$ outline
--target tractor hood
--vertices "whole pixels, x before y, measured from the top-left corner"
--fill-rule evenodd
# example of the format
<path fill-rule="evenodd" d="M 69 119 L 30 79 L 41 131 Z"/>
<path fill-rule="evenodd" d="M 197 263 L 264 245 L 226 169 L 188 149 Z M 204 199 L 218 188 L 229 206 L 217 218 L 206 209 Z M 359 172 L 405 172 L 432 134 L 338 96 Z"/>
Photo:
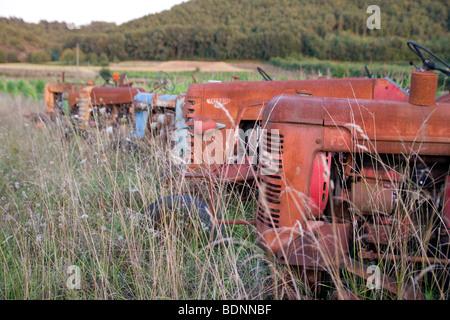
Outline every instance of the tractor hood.
<path fill-rule="evenodd" d="M 79 91 L 88 86 L 87 84 L 76 84 L 65 82 L 51 82 L 46 84 L 48 90 L 53 93 L 63 93 L 69 91 Z"/>
<path fill-rule="evenodd" d="M 93 105 L 98 105 L 121 104 L 127 104 L 132 102 L 135 95 L 141 92 L 145 92 L 145 90 L 141 88 L 119 87 L 92 87 L 90 94 L 91 100 Z"/>
<path fill-rule="evenodd" d="M 202 116 L 208 116 L 214 119 L 221 120 L 228 120 L 230 116 L 234 119 L 245 120 L 255 120 L 261 117 L 260 107 L 270 99 L 275 96 L 281 94 L 286 94 L 303 96 L 329 97 L 367 99 L 384 99 L 404 101 L 408 100 L 408 94 L 404 91 L 396 84 L 389 79 L 346 78 L 345 79 L 296 80 L 284 81 L 256 81 L 250 82 L 240 81 L 221 83 L 195 84 L 190 86 L 187 95 L 187 100 L 201 100 L 202 108 L 211 108 Z M 226 108 L 229 114 L 217 107 L 217 103 Z M 246 110 L 240 110 L 243 106 Z M 245 106 L 241 105 L 245 101 Z"/>
<path fill-rule="evenodd" d="M 330 129 L 338 129 L 345 142 L 347 136 L 359 145 L 368 149 L 372 152 L 387 153 L 393 153 L 393 148 L 398 152 L 399 148 L 407 147 L 416 151 L 420 148 L 420 154 L 437 155 L 450 155 L 450 127 L 444 120 L 450 118 L 450 104 L 438 103 L 432 106 L 418 106 L 405 102 L 399 101 L 323 98 L 282 95 L 271 99 L 263 112 L 263 126 L 269 122 L 290 125 L 310 125 L 323 127 L 324 137 L 316 137 L 319 144 L 333 144 L 333 141 L 328 141 L 326 132 Z"/>

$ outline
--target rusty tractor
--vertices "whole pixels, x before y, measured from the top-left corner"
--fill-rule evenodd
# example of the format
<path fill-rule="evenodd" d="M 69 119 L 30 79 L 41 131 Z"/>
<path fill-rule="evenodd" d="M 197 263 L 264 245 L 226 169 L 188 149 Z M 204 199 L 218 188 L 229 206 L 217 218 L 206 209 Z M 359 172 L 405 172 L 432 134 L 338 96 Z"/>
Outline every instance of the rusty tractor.
<path fill-rule="evenodd" d="M 187 176 L 203 178 L 206 174 L 210 177 L 224 179 L 235 182 L 253 181 L 255 168 L 247 163 L 236 164 L 224 163 L 237 153 L 239 141 L 252 144 L 251 148 L 255 150 L 255 135 L 250 134 L 257 130 L 261 119 L 263 106 L 273 97 L 279 94 L 294 94 L 306 96 L 379 99 L 408 100 L 408 95 L 404 90 L 390 79 L 367 79 L 363 78 L 275 81 L 262 69 L 257 69 L 265 81 L 247 82 L 238 81 L 239 76 L 233 76 L 235 82 L 221 83 L 192 84 L 186 94 L 174 95 L 159 95 L 151 93 L 142 93 L 135 96 L 136 124 L 134 137 L 143 138 L 148 132 L 159 133 L 163 132 L 167 139 L 174 130 L 176 154 L 182 156 L 188 164 L 190 174 Z M 217 166 L 204 165 L 203 159 L 195 157 L 208 146 L 208 142 L 202 140 L 206 131 L 216 129 L 225 131 L 237 129 L 242 130 L 246 137 L 227 136 L 235 141 L 223 141 L 224 146 L 231 143 L 233 147 L 222 154 L 222 164 Z"/>
<path fill-rule="evenodd" d="M 251 143 L 256 138 L 250 134 L 260 127 L 263 110 L 268 101 L 275 96 L 282 94 L 287 95 L 344 98 L 357 99 L 370 99 L 407 100 L 408 95 L 403 89 L 389 79 L 367 79 L 361 78 L 281 81 L 271 81 L 261 69 L 260 72 L 267 81 L 257 82 L 241 82 L 198 84 L 191 85 L 186 95 L 183 117 L 186 121 L 189 130 L 188 143 L 190 147 L 187 153 L 191 155 L 187 159 L 189 170 L 193 176 L 203 175 L 206 173 L 211 176 L 232 181 L 245 181 L 253 178 L 256 167 L 244 160 L 239 163 L 230 163 L 231 160 L 236 158 L 239 141 L 247 141 Z M 236 132 L 231 133 L 222 141 L 224 152 L 220 155 L 214 155 L 217 161 L 213 164 L 209 164 L 201 157 L 208 154 L 204 153 L 211 141 L 211 129 L 223 132 L 239 129 L 244 133 L 244 137 L 236 138 Z M 254 144 L 253 149 L 258 148 Z"/>
<path fill-rule="evenodd" d="M 240 81 L 238 76 L 234 76 L 234 82 L 194 84 L 189 87 L 187 93 L 179 96 L 167 96 L 162 99 L 155 95 L 143 94 L 137 95 L 135 99 L 136 117 L 136 130 L 135 137 L 141 138 L 155 126 L 160 112 L 171 110 L 176 106 L 175 155 L 183 157 L 185 165 L 184 177 L 194 180 L 208 180 L 210 184 L 221 183 L 243 186 L 247 189 L 249 198 L 253 195 L 250 187 L 254 187 L 258 165 L 258 138 L 264 108 L 270 99 L 281 94 L 289 95 L 365 99 L 382 99 L 404 101 L 408 99 L 408 93 L 390 79 L 369 79 L 363 78 L 273 81 L 269 75 L 260 68 L 257 69 L 265 81 L 246 82 Z M 177 201 L 190 202 L 189 196 L 180 195 L 173 198 L 168 197 L 152 204 L 148 210 L 155 218 L 159 217 L 162 206 L 172 207 Z M 205 150 L 218 143 L 213 139 L 216 133 L 227 136 L 219 141 L 223 152 L 204 158 Z M 212 209 L 212 187 L 208 206 Z M 246 221 L 232 221 L 232 223 L 246 224 Z M 147 112 L 154 109 L 150 118 Z M 211 227 L 212 222 L 205 218 Z M 158 104 L 162 106 L 151 109 Z M 148 118 L 153 120 L 145 122 Z"/>
<path fill-rule="evenodd" d="M 236 75 L 233 82 L 196 84 L 190 86 L 186 94 L 175 96 L 167 96 L 160 99 L 157 95 L 143 94 L 135 96 L 136 120 L 136 130 L 135 137 L 141 138 L 154 127 L 158 126 L 161 112 L 173 111 L 175 106 L 175 155 L 183 158 L 186 165 L 184 176 L 192 180 L 208 180 L 211 185 L 219 182 L 244 188 L 244 198 L 250 198 L 253 193 L 258 165 L 258 138 L 263 110 L 268 101 L 275 96 L 282 94 L 302 96 L 332 97 L 366 99 L 386 99 L 404 101 L 408 100 L 408 93 L 390 79 L 370 79 L 362 78 L 274 81 L 261 68 L 257 69 L 265 81 L 243 82 Z M 155 219 L 160 216 L 160 212 L 163 206 L 173 207 L 179 201 L 190 203 L 190 196 L 181 195 L 158 200 L 147 210 Z M 204 159 L 205 151 L 218 143 L 213 139 L 216 133 L 225 137 L 218 142 L 223 148 L 221 152 Z M 205 221 L 212 227 L 212 222 L 204 215 Z M 212 211 L 212 186 L 209 205 Z M 231 222 L 246 224 L 245 220 Z"/>
<path fill-rule="evenodd" d="M 44 98 L 46 107 L 45 116 L 46 118 L 50 118 L 50 120 L 55 121 L 58 116 L 65 113 L 63 101 L 64 101 L 63 95 L 68 92 L 78 93 L 88 86 L 92 85 L 92 83 L 80 84 L 65 82 L 65 72 L 62 72 L 62 76 L 61 81 L 50 82 L 45 85 L 44 92 Z"/>
<path fill-rule="evenodd" d="M 445 270 L 449 263 L 450 201 L 450 128 L 446 124 L 450 119 L 450 103 L 436 102 L 437 74 L 429 70 L 438 70 L 450 76 L 450 71 L 434 66 L 433 58 L 425 58 L 423 50 L 450 69 L 450 66 L 430 51 L 410 41 L 409 46 L 424 62 L 423 70 L 413 72 L 408 101 L 373 101 L 361 99 L 351 101 L 333 98 L 303 98 L 291 96 L 275 97 L 265 108 L 263 120 L 266 124 L 264 155 L 268 155 L 260 169 L 261 191 L 258 201 L 257 224 L 261 244 L 266 250 L 274 253 L 280 263 L 299 266 L 310 272 L 338 267 L 365 279 L 370 277 L 367 266 L 362 265 L 362 260 L 408 261 L 420 264 L 441 265 Z M 401 291 L 394 280 L 386 277 L 380 281 L 380 286 L 407 299 L 423 298 L 415 283 L 404 286 Z M 422 255 L 414 255 L 401 248 L 405 241 L 413 248 L 417 233 L 427 234 L 428 240 L 420 239 L 417 246 L 429 246 L 418 251 Z M 356 254 L 351 249 L 351 238 L 363 239 Z M 296 149 L 288 147 L 296 144 Z"/>
<path fill-rule="evenodd" d="M 116 72 L 113 77 L 113 86 L 108 86 L 109 78 L 103 86 L 97 85 L 92 85 L 86 86 L 80 91 L 66 91 L 63 95 L 65 111 L 75 123 L 75 127 L 79 130 L 86 130 L 91 127 L 106 128 L 113 131 L 118 129 L 122 124 L 126 124 L 130 122 L 132 118 L 132 103 L 134 96 L 140 92 L 145 92 L 145 89 L 132 87 L 133 82 L 125 83 L 125 72 L 119 76 Z"/>
<path fill-rule="evenodd" d="M 82 91 L 78 98 L 76 93 L 68 93 L 69 109 L 74 110 L 75 116 L 78 120 L 78 127 L 83 130 L 89 127 L 106 127 L 108 131 L 117 131 L 119 127 L 124 127 L 128 124 L 132 123 L 136 120 L 133 108 L 134 98 L 137 95 L 146 93 L 144 88 L 132 88 L 133 83 L 124 83 L 125 73 L 121 74 L 119 79 L 117 72 L 113 78 L 115 85 L 114 87 L 99 86 L 87 87 Z M 175 86 L 173 80 L 167 73 L 160 71 L 158 74 L 157 83 L 150 93 L 154 93 L 161 89 L 169 92 L 174 90 Z"/>
<path fill-rule="evenodd" d="M 133 100 L 135 95 L 145 92 L 145 89 L 132 87 L 132 82 L 125 83 L 126 73 L 120 74 L 114 73 L 112 80 L 114 84 L 110 85 L 110 79 L 105 79 L 105 85 L 94 85 L 92 81 L 84 85 L 73 85 L 64 83 L 50 84 L 58 90 L 57 94 L 53 94 L 53 99 L 49 96 L 46 113 L 50 118 L 55 119 L 55 114 L 69 116 L 75 123 L 75 128 L 81 130 L 85 130 L 90 127 L 107 128 L 108 131 L 115 131 L 120 127 L 133 121 Z M 162 88 L 168 91 L 174 90 L 174 84 L 172 79 L 165 73 L 159 71 L 157 83 L 152 91 L 156 91 Z M 55 104 L 57 107 L 55 111 Z"/>
<path fill-rule="evenodd" d="M 298 267 L 305 279 L 318 287 L 318 276 L 331 270 L 342 270 L 367 280 L 372 276 L 363 261 L 409 262 L 415 265 L 440 265 L 445 271 L 449 264 L 450 192 L 450 106 L 448 95 L 436 100 L 437 76 L 433 69 L 450 76 L 450 71 L 439 67 L 437 62 L 450 69 L 448 64 L 429 50 L 411 41 L 407 45 L 422 61 L 423 67 L 412 73 L 410 90 L 408 94 L 387 79 L 355 79 L 287 82 L 239 83 L 192 85 L 186 95 L 184 113 L 190 137 L 187 144 L 191 147 L 188 177 L 209 179 L 211 185 L 217 182 L 211 176 L 230 181 L 251 179 L 248 168 L 252 167 L 253 178 L 258 178 L 258 203 L 254 220 L 223 220 L 215 214 L 211 198 L 209 206 L 202 200 L 185 195 L 167 197 L 154 202 L 146 211 L 154 219 L 159 219 L 164 211 L 180 204 L 187 208 L 197 208 L 200 219 L 209 226 L 208 230 L 227 224 L 256 225 L 261 246 L 276 257 L 279 263 Z M 204 137 L 226 128 L 242 128 L 259 127 L 258 158 L 256 165 L 248 163 L 248 155 L 239 163 L 202 164 L 196 157 L 204 155 L 211 141 Z M 423 294 L 416 281 L 398 286 L 398 280 L 382 274 L 378 286 L 405 299 L 423 299 Z M 194 146 L 200 144 L 200 154 L 195 154 Z M 228 146 L 224 141 L 222 151 Z M 343 293 L 342 298 L 350 298 Z"/>

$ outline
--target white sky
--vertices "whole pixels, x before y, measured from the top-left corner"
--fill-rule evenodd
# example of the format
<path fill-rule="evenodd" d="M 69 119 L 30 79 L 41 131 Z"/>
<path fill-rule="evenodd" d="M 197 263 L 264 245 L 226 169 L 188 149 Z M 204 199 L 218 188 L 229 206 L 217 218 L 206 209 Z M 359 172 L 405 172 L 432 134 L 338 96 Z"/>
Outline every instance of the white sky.
<path fill-rule="evenodd" d="M 105 0 L 59 0 L 0 0 L 0 17 L 14 17 L 21 18 L 27 22 L 37 23 L 41 20 L 54 21 L 73 23 L 77 25 L 84 25 L 88 24 L 92 21 L 98 21 L 113 22 L 119 24 L 154 13 L 169 9 L 173 6 L 189 0 L 125 0 L 121 1 Z"/>

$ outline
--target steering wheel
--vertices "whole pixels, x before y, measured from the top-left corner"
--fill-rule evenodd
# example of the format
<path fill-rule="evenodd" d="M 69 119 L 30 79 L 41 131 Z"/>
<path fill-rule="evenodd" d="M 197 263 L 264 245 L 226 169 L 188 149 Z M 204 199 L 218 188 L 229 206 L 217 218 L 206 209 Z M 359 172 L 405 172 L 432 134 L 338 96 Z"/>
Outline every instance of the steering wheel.
<path fill-rule="evenodd" d="M 166 73 L 167 72 L 159 71 L 158 74 L 158 81 L 161 86 L 168 91 L 173 91 L 175 88 L 174 81 L 173 83 L 173 78 Z"/>
<path fill-rule="evenodd" d="M 407 44 L 411 51 L 419 57 L 420 57 L 423 63 L 423 69 L 428 70 L 436 70 L 441 72 L 448 76 L 450 76 L 450 70 L 446 70 L 443 68 L 436 66 L 436 62 L 432 59 L 425 56 L 422 51 L 423 51 L 430 55 L 439 62 L 445 66 L 449 69 L 450 69 L 450 65 L 447 63 L 441 58 L 428 49 L 414 42 L 408 40 Z"/>
<path fill-rule="evenodd" d="M 266 81 L 273 81 L 272 79 L 262 68 L 258 67 L 257 66 L 257 70 L 264 79 Z"/>

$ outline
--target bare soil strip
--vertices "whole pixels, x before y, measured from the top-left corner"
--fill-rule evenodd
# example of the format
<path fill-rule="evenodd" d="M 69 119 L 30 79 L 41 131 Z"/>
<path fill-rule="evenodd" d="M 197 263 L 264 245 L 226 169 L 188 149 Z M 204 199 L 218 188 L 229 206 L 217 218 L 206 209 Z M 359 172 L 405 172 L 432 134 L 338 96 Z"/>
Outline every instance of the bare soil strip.
<path fill-rule="evenodd" d="M 188 72 L 192 71 L 209 72 L 240 72 L 251 71 L 246 68 L 242 68 L 236 64 L 221 62 L 191 61 L 169 61 L 165 62 L 143 61 L 129 61 L 111 64 L 108 67 L 108 69 L 127 72 L 133 71 L 148 72 L 156 72 L 160 71 L 173 72 Z M 48 65 L 42 65 L 26 63 L 9 63 L 0 65 L 0 72 L 8 74 L 22 74 L 26 75 L 39 74 L 59 74 L 63 71 L 72 74 L 79 73 L 81 77 L 85 76 L 87 77 L 96 75 L 101 68 L 98 66 L 82 66 L 78 67 L 74 66 Z"/>

